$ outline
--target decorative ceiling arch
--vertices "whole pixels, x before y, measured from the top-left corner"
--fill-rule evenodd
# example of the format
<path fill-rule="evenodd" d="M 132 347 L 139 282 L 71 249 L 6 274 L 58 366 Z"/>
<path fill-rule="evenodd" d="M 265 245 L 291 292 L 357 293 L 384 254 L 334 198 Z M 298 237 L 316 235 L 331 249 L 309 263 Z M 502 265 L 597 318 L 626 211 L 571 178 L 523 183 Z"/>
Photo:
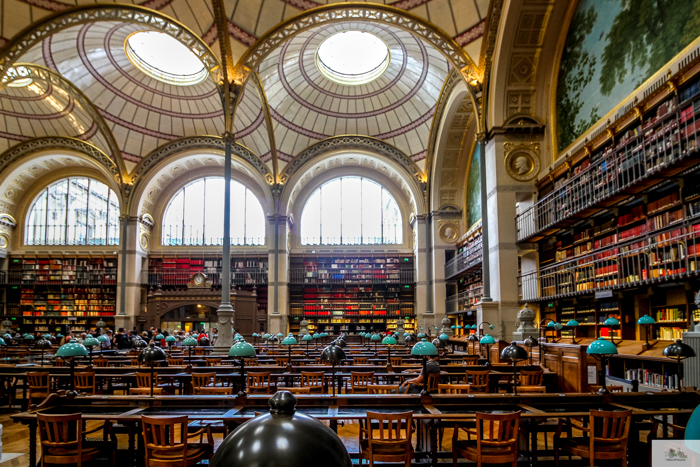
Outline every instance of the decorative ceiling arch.
<path fill-rule="evenodd" d="M 82 139 L 86 139 L 100 150 L 103 155 L 106 150 L 113 163 L 118 167 L 121 174 L 126 173 L 120 150 L 108 126 L 97 109 L 84 93 L 71 82 L 59 74 L 44 67 L 32 64 L 18 64 L 7 69 L 0 81 L 0 90 L 4 90 L 7 85 L 19 80 L 29 79 L 45 83 L 47 88 L 57 88 L 64 91 L 68 100 L 75 100 L 80 108 L 86 115 L 79 115 L 77 109 L 70 110 L 68 105 L 64 111 L 69 119 L 76 122 L 80 119 L 85 120 L 84 128 L 88 126 L 89 120 L 96 126 L 96 130 L 90 138 L 80 135 Z M 79 135 L 32 135 L 33 137 L 40 136 L 66 136 L 71 137 Z M 25 118 L 39 118 L 44 116 L 26 114 Z M 56 106 L 55 97 L 51 102 Z"/>
<path fill-rule="evenodd" d="M 341 5 L 325 5 L 305 11 L 279 24 L 269 31 L 251 46 L 236 64 L 233 72 L 232 81 L 238 85 L 244 85 L 253 71 L 257 71 L 267 56 L 284 45 L 288 40 L 303 32 L 324 25 L 352 21 L 384 24 L 405 30 L 429 43 L 442 54 L 461 75 L 468 85 L 481 79 L 479 69 L 463 49 L 446 33 L 420 17 L 390 6 L 364 3 L 345 3 Z M 240 98 L 240 92 L 237 97 L 237 105 Z"/>

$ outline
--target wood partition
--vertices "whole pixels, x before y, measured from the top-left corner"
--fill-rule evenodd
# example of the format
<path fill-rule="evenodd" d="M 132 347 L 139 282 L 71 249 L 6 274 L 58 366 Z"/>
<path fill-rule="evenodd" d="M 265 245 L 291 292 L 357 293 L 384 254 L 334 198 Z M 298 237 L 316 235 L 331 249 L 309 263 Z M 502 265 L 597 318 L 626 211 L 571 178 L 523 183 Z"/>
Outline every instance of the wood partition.
<path fill-rule="evenodd" d="M 541 344 L 543 352 L 542 364 L 551 371 L 557 374 L 558 388 L 559 392 L 589 392 L 587 380 L 588 357 L 586 353 L 586 347 L 578 344 L 553 343 Z M 533 359 L 533 363 L 540 361 L 539 349 L 536 347 L 532 347 Z M 595 365 L 595 359 L 591 365 Z"/>

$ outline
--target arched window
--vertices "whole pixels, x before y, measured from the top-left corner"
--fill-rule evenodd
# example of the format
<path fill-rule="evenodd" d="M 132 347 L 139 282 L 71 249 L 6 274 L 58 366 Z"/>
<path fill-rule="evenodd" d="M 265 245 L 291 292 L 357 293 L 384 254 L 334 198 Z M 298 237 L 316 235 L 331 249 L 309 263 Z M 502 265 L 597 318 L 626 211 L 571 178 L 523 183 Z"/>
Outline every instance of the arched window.
<path fill-rule="evenodd" d="M 190 183 L 178 191 L 170 201 L 165 211 L 162 226 L 162 245 L 167 246 L 182 246 L 223 245 L 223 201 L 225 185 L 223 177 L 207 177 Z M 253 192 L 237 181 L 231 179 L 231 245 L 265 245 L 265 216 L 262 206 Z"/>
<path fill-rule="evenodd" d="M 402 242 L 403 232 L 402 219 L 398 204 L 390 193 L 376 182 L 362 177 L 342 177 L 329 181 L 320 187 L 308 198 L 301 217 L 301 242 L 305 245 L 318 245 L 398 244 Z"/>
<path fill-rule="evenodd" d="M 26 245 L 119 245 L 119 224 L 120 206 L 116 193 L 102 182 L 87 177 L 71 177 L 53 183 L 39 194 L 30 207 L 26 225 Z"/>

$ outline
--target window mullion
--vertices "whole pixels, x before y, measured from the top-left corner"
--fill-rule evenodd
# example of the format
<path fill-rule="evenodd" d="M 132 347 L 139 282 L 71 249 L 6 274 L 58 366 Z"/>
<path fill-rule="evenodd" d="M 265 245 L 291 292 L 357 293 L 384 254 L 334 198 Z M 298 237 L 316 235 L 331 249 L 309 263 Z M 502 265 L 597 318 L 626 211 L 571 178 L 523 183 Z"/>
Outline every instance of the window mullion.
<path fill-rule="evenodd" d="M 202 245 L 206 245 L 206 201 L 207 187 L 206 180 L 207 180 L 205 177 L 204 181 L 203 198 L 203 215 L 202 219 L 203 221 L 202 228 L 203 226 L 202 235 Z"/>
<path fill-rule="evenodd" d="M 45 214 L 45 223 L 44 227 L 45 231 L 45 238 L 44 240 L 45 244 L 49 244 L 48 218 L 49 206 L 49 187 L 47 187 L 46 190 Z"/>

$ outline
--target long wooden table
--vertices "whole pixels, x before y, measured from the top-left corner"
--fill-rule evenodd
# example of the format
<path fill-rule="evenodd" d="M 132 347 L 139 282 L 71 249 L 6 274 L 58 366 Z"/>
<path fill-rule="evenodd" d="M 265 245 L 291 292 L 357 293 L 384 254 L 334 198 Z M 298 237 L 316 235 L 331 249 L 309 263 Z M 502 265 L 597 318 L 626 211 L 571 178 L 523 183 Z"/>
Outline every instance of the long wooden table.
<path fill-rule="evenodd" d="M 393 412 L 412 411 L 421 428 L 418 434 L 418 451 L 429 458 L 435 467 L 438 455 L 437 434 L 440 423 L 473 420 L 477 412 L 505 412 L 520 411 L 524 422 L 522 426 L 526 431 L 529 424 L 551 418 L 584 417 L 593 409 L 620 411 L 630 409 L 635 420 L 648 419 L 654 415 L 688 417 L 700 402 L 700 392 L 682 393 L 631 393 L 602 395 L 594 394 L 564 394 L 490 395 L 434 395 L 430 396 L 404 395 L 303 395 L 297 396 L 297 411 L 329 422 L 335 430 L 339 420 L 355 420 L 365 418 L 368 411 L 389 413 Z M 36 443 L 37 413 L 56 414 L 82 413 L 86 420 L 111 420 L 128 427 L 130 465 L 141 460 L 134 458 L 136 435 L 140 433 L 139 423 L 142 415 L 174 416 L 187 414 L 192 421 L 221 422 L 231 430 L 255 416 L 255 412 L 267 412 L 269 395 L 255 395 L 242 398 L 235 396 L 160 396 L 154 397 L 98 396 L 70 398 L 52 394 L 42 404 L 22 413 L 11 415 L 12 420 L 29 426 L 30 465 L 35 467 L 37 460 Z M 631 453 L 638 442 L 639 434 L 633 431 L 630 440 Z"/>

